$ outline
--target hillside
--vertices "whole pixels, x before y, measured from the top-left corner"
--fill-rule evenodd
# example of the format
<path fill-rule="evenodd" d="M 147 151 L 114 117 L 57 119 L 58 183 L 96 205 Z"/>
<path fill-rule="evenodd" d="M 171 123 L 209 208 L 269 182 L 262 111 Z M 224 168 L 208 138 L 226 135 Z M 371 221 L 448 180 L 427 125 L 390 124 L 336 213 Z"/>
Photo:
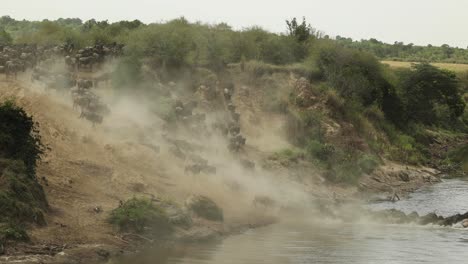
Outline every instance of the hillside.
<path fill-rule="evenodd" d="M 139 98 L 115 96 L 112 87 L 104 84 L 94 88 L 112 110 L 102 124 L 94 126 L 87 120 L 79 118 L 79 112 L 73 109 L 69 93 L 48 89 L 40 82 L 31 83 L 29 73 L 20 76 L 17 81 L 1 81 L 1 101 L 11 98 L 38 122 L 43 142 L 49 149 L 37 168 L 37 176 L 44 188 L 51 208 L 46 215 L 47 226 L 29 229 L 33 245 L 47 245 L 60 253 L 66 246 L 68 253 L 89 251 L 89 247 L 110 249 L 128 247 L 128 238 L 108 223 L 109 213 L 123 201 L 135 197 L 170 200 L 180 205 L 193 194 L 209 196 L 224 210 L 225 220 L 223 225 L 198 219 L 190 230 L 179 229 L 178 236 L 193 239 L 207 236 L 214 230 L 216 234 L 228 233 L 247 225 L 259 225 L 272 221 L 273 212 L 269 209 L 259 211 L 252 201 L 259 197 L 268 197 L 276 203 L 276 208 L 303 208 L 305 204 L 311 209 L 321 200 L 361 198 L 357 190 L 368 192 L 391 193 L 395 188 L 402 194 L 429 182 L 438 181 L 438 174 L 430 169 L 399 165 L 384 159 L 367 171 L 368 176 L 362 177 L 357 185 L 329 184 L 329 169 L 311 161 L 293 143 L 301 134 L 300 123 L 291 114 L 304 106 L 290 106 L 288 111 L 273 111 L 275 93 L 280 97 L 292 91 L 301 99 L 307 99 L 308 108 L 322 114 L 321 125 L 324 130 L 324 140 L 338 146 L 362 147 L 362 152 L 374 155 L 350 123 L 334 118 L 334 110 L 327 103 L 327 97 L 291 72 L 274 73 L 265 79 L 252 78 L 249 72 L 243 73 L 234 67 L 231 72 L 234 84 L 232 102 L 240 116 L 241 133 L 247 138 L 247 145 L 239 152 L 229 152 L 228 141 L 214 130 L 214 124 L 228 112 L 225 99 L 206 100 L 203 87 L 190 96 L 182 82 L 162 85 L 173 90 L 172 97 L 176 96 L 186 104 L 188 100 L 197 100 L 199 105 L 193 111 L 206 114 L 206 124 L 199 131 L 207 134 L 194 133 L 196 127 L 187 127 L 183 120 L 167 122 L 151 112 L 152 104 Z M 203 159 L 217 170 L 194 174 L 186 169 Z M 24 249 L 17 247 L 18 252 L 8 251 L 9 254 L 22 254 L 33 251 L 26 245 Z M 401 173 L 409 175 L 408 180 L 401 181 Z M 81 75 L 90 77 L 88 72 Z M 92 253 L 88 257 L 97 257 Z"/>
<path fill-rule="evenodd" d="M 335 209 L 343 204 L 355 206 L 374 201 L 394 201 L 423 186 L 440 182 L 443 177 L 466 176 L 468 75 L 464 71 L 456 72 L 420 62 L 405 68 L 386 66 L 371 54 L 323 37 L 305 22 L 288 21 L 288 34 L 276 34 L 255 27 L 237 31 L 224 24 L 210 25 L 191 23 L 182 18 L 167 22 L 146 25 L 138 21 L 109 22 L 66 20 L 34 22 L 10 20 L 4 17 L 0 21 L 7 24 L 0 47 L 0 105 L 5 113 L 0 141 L 0 148 L 13 150 L 0 153 L 2 158 L 16 162 L 1 162 L 0 190 L 12 195 L 0 199 L 9 213 L 12 208 L 27 208 L 23 214 L 10 213 L 7 218 L 0 218 L 0 261 L 31 263 L 87 263 L 108 258 L 147 243 L 168 245 L 179 242 L 210 240 L 301 215 L 308 219 L 337 216 L 348 212 Z M 17 113 L 27 125 L 10 121 L 10 112 Z M 16 180 L 26 180 L 26 186 L 16 184 Z"/>
<path fill-rule="evenodd" d="M 72 109 L 72 103 L 66 95 L 44 90 L 28 81 L 2 81 L 1 86 L 1 100 L 12 98 L 31 115 L 38 124 L 43 143 L 50 149 L 38 165 L 37 176 L 44 187 L 51 209 L 46 215 L 47 227 L 33 228 L 30 235 L 34 244 L 51 246 L 59 248 L 66 244 L 72 249 L 81 245 L 86 247 L 104 244 L 122 247 L 127 244 L 117 237 L 116 231 L 107 221 L 110 211 L 117 207 L 119 203 L 135 196 L 148 198 L 155 197 L 169 199 L 181 205 L 192 194 L 200 194 L 212 197 L 224 210 L 226 221 L 225 227 L 215 227 L 219 232 L 232 226 L 261 223 L 263 217 L 250 212 L 254 209 L 252 201 L 256 195 L 267 195 L 285 205 L 298 205 L 309 198 L 308 193 L 314 190 L 314 195 L 329 195 L 325 189 L 319 191 L 313 183 L 321 180 L 312 168 L 305 167 L 300 176 L 309 178 L 299 181 L 292 180 L 287 170 L 265 170 L 257 165 L 255 171 L 242 167 L 239 155 L 260 164 L 276 147 L 270 142 L 281 142 L 274 134 L 255 140 L 257 135 L 275 128 L 268 121 L 263 128 L 246 124 L 246 136 L 251 139 L 245 152 L 234 155 L 228 151 L 222 138 L 201 139 L 182 130 L 168 137 L 163 135 L 163 121 L 150 116 L 140 103 L 131 100 L 117 101 L 111 107 L 112 113 L 102 125 L 94 127 L 87 121 L 78 118 L 79 113 Z M 191 175 L 183 169 L 201 156 L 216 168 L 216 174 Z M 182 145 L 197 148 L 193 150 L 181 149 L 188 155 L 194 155 L 185 159 L 174 154 L 176 139 Z M 18 252 L 7 251 L 11 254 L 22 253 L 21 247 Z M 266 121 L 267 117 L 256 116 Z"/>

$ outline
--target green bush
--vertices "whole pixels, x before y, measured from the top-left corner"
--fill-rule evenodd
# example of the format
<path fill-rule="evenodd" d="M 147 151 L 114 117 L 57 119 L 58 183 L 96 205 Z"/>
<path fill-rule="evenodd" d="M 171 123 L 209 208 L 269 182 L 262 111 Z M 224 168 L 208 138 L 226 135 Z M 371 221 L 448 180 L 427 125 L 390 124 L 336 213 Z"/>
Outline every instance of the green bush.
<path fill-rule="evenodd" d="M 440 69 L 427 63 L 414 64 L 412 68 L 401 76 L 402 95 L 406 110 L 408 120 L 428 124 L 433 124 L 440 125 L 441 122 L 447 124 L 444 119 L 448 119 L 452 121 L 463 115 L 466 105 L 462 98 L 457 77 L 454 73 L 449 71 Z"/>
<path fill-rule="evenodd" d="M 27 115 L 24 110 L 18 107 L 12 101 L 8 101 L 0 105 L 0 213 L 0 225 L 6 223 L 16 223 L 21 226 L 24 223 L 34 223 L 40 225 L 46 225 L 43 212 L 48 209 L 48 205 L 45 194 L 42 187 L 38 182 L 36 178 L 35 171 L 36 164 L 44 150 L 44 146 L 41 143 L 36 125 L 30 116 Z M 7 239 L 26 237 L 22 232 L 16 232 L 15 229 L 7 228 L 3 232 Z"/>
<path fill-rule="evenodd" d="M 339 183 L 352 184 L 356 184 L 358 180 L 363 174 L 360 168 L 356 163 L 355 161 L 344 161 L 339 163 L 338 163 L 334 169 L 335 177 L 335 182 Z"/>
<path fill-rule="evenodd" d="M 19 161 L 0 159 L 0 210 L 2 213 L 0 216 L 0 222 L 7 222 L 11 221 L 20 222 L 30 222 L 42 225 L 46 223 L 42 212 L 48 209 L 48 204 L 43 189 L 35 179 L 29 177 L 23 162 Z"/>
<path fill-rule="evenodd" d="M 468 145 L 464 145 L 457 148 L 453 150 L 448 153 L 448 161 L 446 161 L 450 164 L 454 164 L 455 165 L 462 170 L 465 174 L 468 173 Z"/>
<path fill-rule="evenodd" d="M 41 142 L 41 139 L 37 128 L 37 124 L 33 121 L 32 117 L 28 116 L 26 112 L 15 104 L 12 100 L 10 100 L 0 104 L 0 157 L 22 160 L 26 167 L 29 176 L 34 177 L 36 162 L 39 160 L 45 149 Z"/>
<path fill-rule="evenodd" d="M 210 220 L 215 221 L 222 221 L 224 220 L 223 211 L 216 203 L 209 198 L 204 196 L 193 196 L 186 202 L 186 206 L 191 210 L 197 215 L 200 217 Z"/>
<path fill-rule="evenodd" d="M 382 98 L 383 90 L 389 85 L 384 76 L 381 65 L 375 57 L 369 54 L 356 50 L 344 48 L 334 44 L 321 46 L 317 56 L 317 63 L 322 75 L 330 85 L 338 91 L 342 96 L 356 100 L 365 105 L 369 105 Z"/>
<path fill-rule="evenodd" d="M 7 45 L 12 43 L 12 39 L 11 35 L 2 28 L 0 28 L 0 45 Z"/>
<path fill-rule="evenodd" d="M 0 245 L 6 241 L 15 241 L 28 242 L 30 239 L 26 231 L 23 226 L 17 224 L 13 224 L 9 224 L 1 225 L 0 228 Z"/>
<path fill-rule="evenodd" d="M 304 153 L 301 151 L 295 149 L 291 149 L 287 148 L 289 149 L 284 149 L 274 153 L 270 158 L 270 159 L 277 160 L 284 164 L 285 165 L 289 164 L 291 162 L 297 162 L 304 157 Z"/>
<path fill-rule="evenodd" d="M 150 233 L 156 235 L 161 235 L 166 234 L 172 231 L 172 228 L 164 209 L 152 203 L 150 200 L 138 198 L 133 198 L 123 203 L 120 207 L 113 210 L 110 215 L 109 222 L 119 227 L 120 231 L 127 231 L 139 233 Z"/>
<path fill-rule="evenodd" d="M 335 153 L 336 151 L 335 147 L 333 145 L 325 143 L 322 143 L 316 140 L 311 140 L 307 143 L 306 148 L 306 150 L 308 154 L 312 157 L 320 160 L 321 161 L 326 161 L 330 160 Z"/>
<path fill-rule="evenodd" d="M 378 158 L 372 155 L 370 155 L 364 154 L 366 155 L 362 155 L 357 162 L 357 163 L 359 167 L 364 173 L 369 174 L 371 173 L 379 166 L 380 162 Z"/>

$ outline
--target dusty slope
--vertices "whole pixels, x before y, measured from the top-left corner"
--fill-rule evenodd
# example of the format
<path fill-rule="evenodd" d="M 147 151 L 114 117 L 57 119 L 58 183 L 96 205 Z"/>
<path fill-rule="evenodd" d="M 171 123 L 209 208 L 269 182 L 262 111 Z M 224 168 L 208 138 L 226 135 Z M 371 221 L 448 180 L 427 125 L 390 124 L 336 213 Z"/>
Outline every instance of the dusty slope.
<path fill-rule="evenodd" d="M 69 95 L 48 91 L 31 83 L 27 75 L 17 81 L 0 81 L 0 101 L 13 97 L 38 123 L 44 143 L 51 148 L 38 167 L 38 176 L 44 186 L 51 208 L 47 218 L 48 226 L 31 230 L 33 242 L 37 244 L 56 245 L 60 247 L 66 244 L 69 248 L 109 245 L 123 248 L 127 245 L 120 235 L 106 221 L 109 212 L 119 205 L 119 201 L 135 196 L 164 197 L 182 204 L 192 194 L 204 194 L 215 200 L 225 211 L 226 223 L 222 225 L 201 221 L 195 223 L 200 229 L 187 231 L 190 235 L 202 233 L 206 228 L 218 231 L 227 230 L 233 226 L 256 224 L 266 221 L 266 217 L 252 206 L 252 201 L 256 195 L 266 195 L 279 202 L 280 207 L 297 207 L 309 203 L 314 199 L 331 199 L 336 192 L 339 198 L 349 197 L 356 192 L 355 188 L 327 185 L 312 165 L 304 161 L 286 167 L 267 160 L 274 151 L 289 147 L 283 128 L 285 117 L 280 114 L 267 113 L 259 107 L 269 90 L 245 87 L 236 90 L 233 98 L 241 117 L 242 131 L 248 139 L 246 149 L 238 154 L 231 154 L 226 147 L 226 138 L 214 135 L 196 135 L 185 129 L 174 130 L 168 135 L 164 123 L 148 111 L 148 102 L 130 100 L 113 100 L 111 93 L 102 87 L 99 91 L 111 104 L 111 115 L 105 118 L 103 124 L 95 127 L 85 120 L 78 118 L 79 114 L 72 106 Z M 397 164 L 386 164 L 373 175 L 362 178 L 361 191 L 391 192 L 391 188 L 415 188 L 425 183 L 424 176 L 414 168 L 408 182 L 400 179 L 400 172 L 407 168 Z M 216 175 L 191 175 L 184 172 L 184 166 L 191 164 L 191 156 L 204 158 L 217 169 Z M 186 140 L 194 150 L 185 151 L 186 159 L 181 159 L 174 150 L 174 139 Z M 255 162 L 257 166 L 253 171 L 241 166 L 240 158 Z M 292 78 L 285 81 L 292 83 L 296 80 Z"/>
<path fill-rule="evenodd" d="M 199 139 L 203 146 L 195 152 L 217 167 L 217 175 L 203 175 L 192 176 L 184 173 L 184 166 L 189 162 L 178 158 L 170 151 L 174 146 L 161 136 L 163 129 L 160 120 L 151 119 L 145 109 L 134 102 L 118 102 L 112 108 L 112 115 L 105 119 L 104 124 L 93 128 L 89 122 L 78 118 L 79 113 L 72 109 L 68 96 L 51 91 L 45 91 L 29 82 L 25 76 L 22 81 L 0 81 L 0 101 L 13 97 L 38 122 L 43 141 L 50 149 L 38 168 L 38 175 L 44 187 L 52 209 L 47 218 L 48 226 L 44 228 L 34 229 L 32 233 L 33 242 L 40 244 L 74 245 L 83 244 L 106 244 L 123 245 L 121 239 L 117 238 L 115 230 L 105 221 L 110 211 L 119 205 L 119 201 L 136 196 L 161 196 L 183 204 L 184 200 L 191 194 L 202 194 L 210 196 L 225 209 L 227 224 L 253 223 L 258 219 L 252 219 L 252 200 L 255 195 L 268 195 L 285 204 L 299 204 L 306 199 L 314 186 L 306 186 L 290 180 L 287 171 L 274 173 L 262 170 L 258 165 L 254 172 L 245 169 L 241 166 L 238 158 L 227 151 L 226 144 L 222 138 L 214 137 Z M 271 151 L 271 146 L 262 141 L 258 145 L 250 144 L 242 155 L 260 163 Z M 174 138 L 188 138 L 187 131 L 171 135 Z M 251 130 L 247 135 L 253 138 L 257 132 Z M 95 208 L 102 208 L 102 213 L 96 213 Z M 269 128 L 262 127 L 265 132 Z M 261 149 L 267 145 L 269 149 Z M 154 149 L 157 145 L 161 150 Z"/>

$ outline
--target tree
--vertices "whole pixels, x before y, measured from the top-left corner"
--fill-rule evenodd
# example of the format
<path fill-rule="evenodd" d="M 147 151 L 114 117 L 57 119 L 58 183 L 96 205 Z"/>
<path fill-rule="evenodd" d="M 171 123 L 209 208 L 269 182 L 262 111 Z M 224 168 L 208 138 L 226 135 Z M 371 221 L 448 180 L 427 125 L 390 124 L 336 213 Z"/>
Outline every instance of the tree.
<path fill-rule="evenodd" d="M 12 43 L 12 39 L 11 35 L 2 28 L 0 28 L 0 45 L 7 45 Z"/>
<path fill-rule="evenodd" d="M 341 96 L 351 99 L 354 99 L 363 105 L 368 106 L 376 101 L 380 102 L 384 91 L 388 90 L 389 85 L 383 75 L 381 66 L 374 56 L 367 53 L 341 47 L 333 44 L 321 48 L 319 52 L 317 63 L 322 76 L 338 91 Z"/>
<path fill-rule="evenodd" d="M 17 159 L 23 161 L 26 167 L 28 173 L 32 178 L 34 175 L 36 163 L 40 159 L 40 155 L 44 153 L 44 147 L 41 142 L 41 138 L 37 129 L 37 125 L 29 115 L 21 108 L 15 105 L 13 101 L 8 101 L 0 104 L 0 158 L 6 158 Z"/>
<path fill-rule="evenodd" d="M 289 36 L 291 36 L 295 38 L 300 42 L 304 42 L 308 40 L 313 35 L 314 31 L 310 24 L 307 24 L 307 23 L 304 16 L 301 24 L 298 23 L 296 18 L 294 18 L 290 21 L 286 19 L 286 23 L 288 28 L 288 32 Z"/>
<path fill-rule="evenodd" d="M 448 107 L 451 119 L 455 119 L 462 115 L 465 108 L 465 104 L 459 91 L 459 84 L 456 75 L 452 72 L 445 70 L 439 69 L 427 63 L 420 63 L 412 66 L 411 70 L 403 78 L 402 86 L 404 95 L 403 99 L 405 102 L 408 119 L 427 124 L 437 124 L 438 121 L 435 109 L 436 105 L 445 105 Z"/>

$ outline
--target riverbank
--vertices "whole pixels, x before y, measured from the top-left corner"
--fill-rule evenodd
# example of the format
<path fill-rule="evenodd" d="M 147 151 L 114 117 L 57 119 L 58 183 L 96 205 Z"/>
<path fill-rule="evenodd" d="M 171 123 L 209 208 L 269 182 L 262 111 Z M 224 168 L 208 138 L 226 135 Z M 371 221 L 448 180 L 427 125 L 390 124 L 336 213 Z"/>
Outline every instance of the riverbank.
<path fill-rule="evenodd" d="M 364 200 L 370 200 L 374 199 L 388 200 L 388 196 L 396 194 L 401 198 L 405 197 L 412 192 L 424 186 L 441 182 L 442 177 L 443 178 L 448 176 L 437 169 L 421 166 L 415 166 L 400 164 L 392 162 L 386 162 L 386 164 L 377 168 L 371 175 L 366 175 L 360 179 L 358 186 L 359 193 Z"/>

